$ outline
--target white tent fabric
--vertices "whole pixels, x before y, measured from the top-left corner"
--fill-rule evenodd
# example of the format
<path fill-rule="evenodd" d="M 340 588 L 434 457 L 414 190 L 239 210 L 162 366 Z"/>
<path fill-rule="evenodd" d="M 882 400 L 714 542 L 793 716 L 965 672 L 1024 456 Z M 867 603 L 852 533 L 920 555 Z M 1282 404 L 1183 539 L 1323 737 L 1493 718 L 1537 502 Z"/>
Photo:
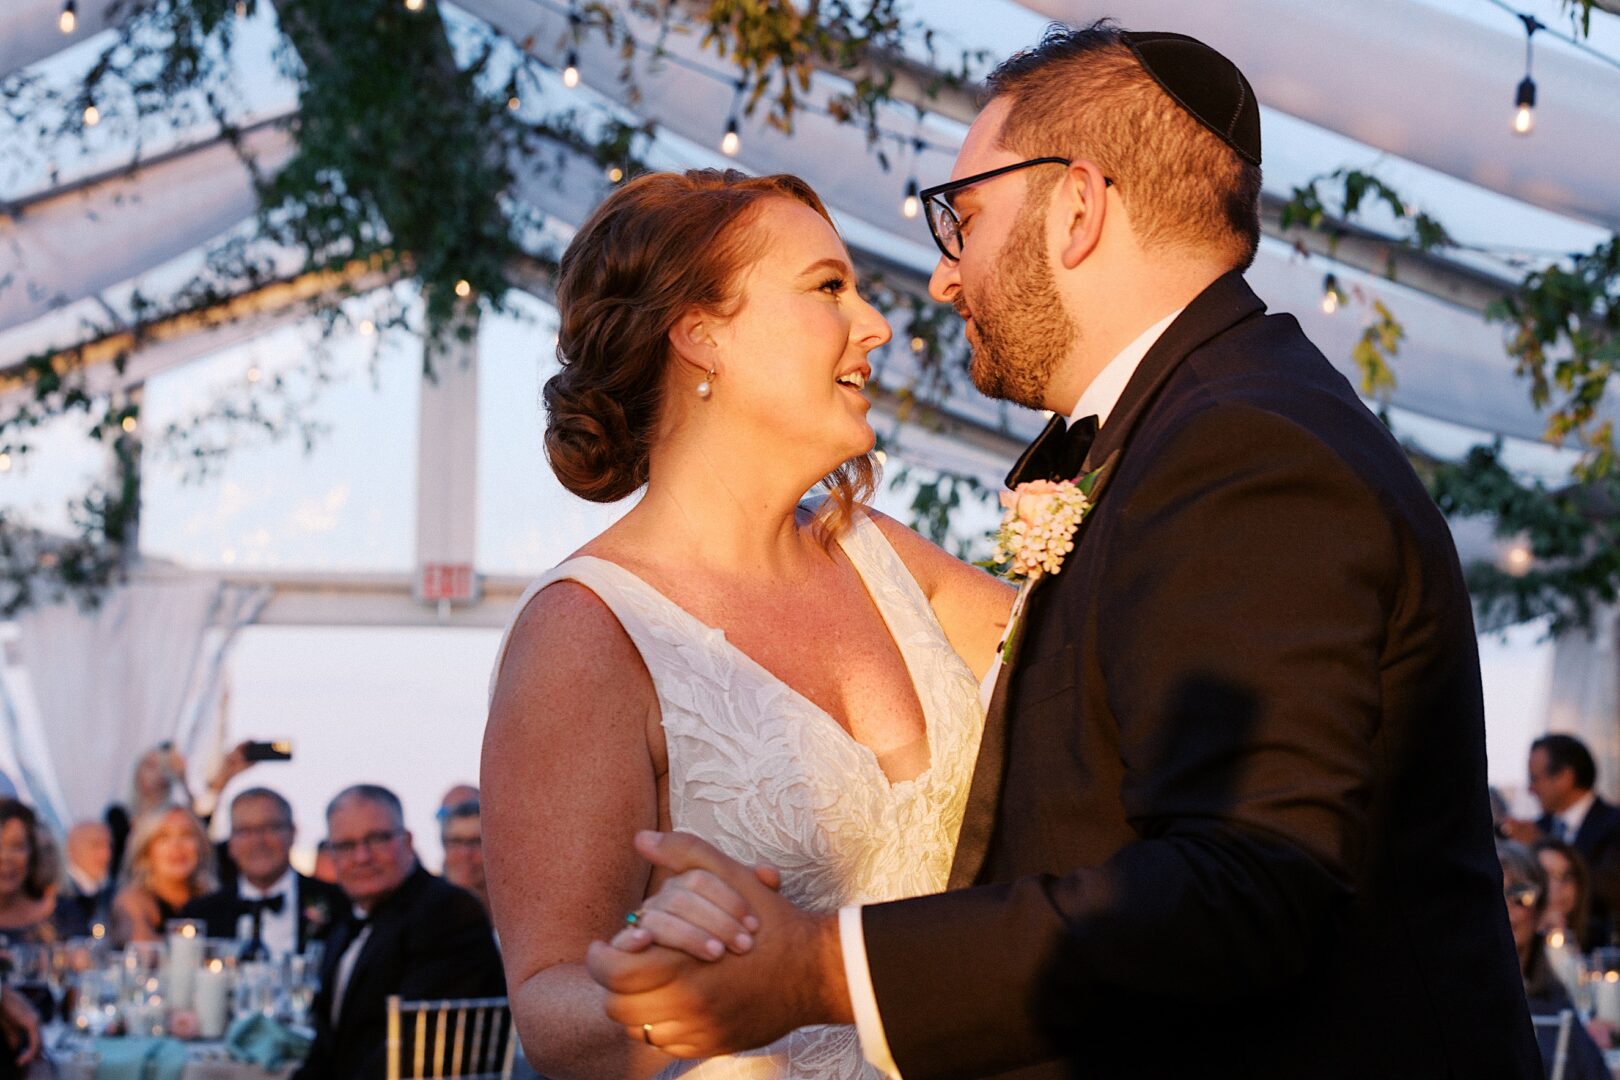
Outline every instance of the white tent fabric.
<path fill-rule="evenodd" d="M 109 792 L 126 793 L 138 755 L 162 740 L 171 740 L 190 757 L 203 747 L 207 715 L 218 699 L 221 658 L 237 630 L 252 620 L 269 596 L 261 590 L 246 590 L 203 577 L 187 577 L 177 580 L 137 580 L 109 592 L 96 610 L 84 611 L 71 602 L 32 608 L 19 617 L 18 650 L 26 680 L 6 679 L 6 694 L 14 707 L 23 689 L 30 691 L 43 738 L 42 760 L 21 761 L 26 771 L 44 780 L 33 788 L 36 797 L 47 798 L 58 822 L 100 816 Z M 88 744 L 84 732 L 98 733 Z"/>
<path fill-rule="evenodd" d="M 1513 90 L 1524 69 L 1524 31 L 1510 13 L 1501 13 L 1500 25 L 1486 25 L 1413 0 L 1361 0 L 1352 4 L 1301 4 L 1291 0 L 1136 0 L 1126 9 L 1096 0 L 1018 0 L 1023 6 L 1059 21 L 1078 23 L 1124 13 L 1133 28 L 1180 31 L 1208 41 L 1240 65 L 1262 103 L 1422 165 L 1550 210 L 1620 230 L 1620 199 L 1615 195 L 1613 158 L 1592 148 L 1620 145 L 1620 70 L 1583 55 L 1558 55 L 1556 43 L 1543 36 L 1535 72 L 1541 103 L 1533 144 L 1514 135 L 1509 124 Z"/>

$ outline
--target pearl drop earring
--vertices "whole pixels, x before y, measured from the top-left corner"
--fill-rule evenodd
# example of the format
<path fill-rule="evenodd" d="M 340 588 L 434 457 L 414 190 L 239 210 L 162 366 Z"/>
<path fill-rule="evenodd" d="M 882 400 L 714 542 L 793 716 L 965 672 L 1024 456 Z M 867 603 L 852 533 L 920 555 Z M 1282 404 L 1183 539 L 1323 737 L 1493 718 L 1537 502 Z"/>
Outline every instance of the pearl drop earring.
<path fill-rule="evenodd" d="M 712 395 L 712 383 L 716 374 L 715 370 L 711 369 L 708 372 L 704 380 L 697 385 L 696 392 L 699 398 L 707 400 Z"/>

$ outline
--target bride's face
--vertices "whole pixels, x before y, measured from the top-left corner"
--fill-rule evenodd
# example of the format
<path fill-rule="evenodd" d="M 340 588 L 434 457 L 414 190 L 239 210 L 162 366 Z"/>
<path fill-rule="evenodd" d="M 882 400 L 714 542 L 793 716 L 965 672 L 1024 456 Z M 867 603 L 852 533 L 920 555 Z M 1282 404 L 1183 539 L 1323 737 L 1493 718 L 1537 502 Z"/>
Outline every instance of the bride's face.
<path fill-rule="evenodd" d="M 739 309 L 713 329 L 719 371 L 712 400 L 728 421 L 744 425 L 776 457 L 802 454 L 805 467 L 818 476 L 871 449 L 876 438 L 866 415 L 871 405 L 861 388 L 872 372 L 866 355 L 892 337 L 887 320 L 858 294 L 849 255 L 831 225 L 811 208 L 789 199 L 769 199 L 753 224 L 763 255 L 742 275 Z"/>

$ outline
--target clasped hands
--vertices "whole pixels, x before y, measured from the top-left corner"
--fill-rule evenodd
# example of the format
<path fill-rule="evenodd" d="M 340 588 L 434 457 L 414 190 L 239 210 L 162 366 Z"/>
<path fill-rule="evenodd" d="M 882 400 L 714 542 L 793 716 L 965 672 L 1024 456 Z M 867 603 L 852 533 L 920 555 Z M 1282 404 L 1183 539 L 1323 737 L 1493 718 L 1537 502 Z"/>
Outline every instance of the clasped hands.
<path fill-rule="evenodd" d="M 780 875 L 774 868 L 744 866 L 689 834 L 642 832 L 635 837 L 635 849 L 650 862 L 674 875 L 638 910 L 637 919 L 608 942 L 592 942 L 585 961 L 591 977 L 606 990 L 605 1012 L 631 1036 L 678 1058 L 706 1057 L 763 1046 L 808 1023 L 852 1023 L 836 916 L 805 912 L 778 894 Z"/>

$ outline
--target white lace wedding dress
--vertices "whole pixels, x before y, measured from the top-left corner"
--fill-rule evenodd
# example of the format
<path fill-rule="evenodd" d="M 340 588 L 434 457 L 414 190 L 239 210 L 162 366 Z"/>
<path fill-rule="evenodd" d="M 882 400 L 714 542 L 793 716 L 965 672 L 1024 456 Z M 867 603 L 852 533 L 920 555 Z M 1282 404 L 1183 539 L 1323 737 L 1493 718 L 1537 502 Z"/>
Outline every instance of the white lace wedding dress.
<path fill-rule="evenodd" d="M 867 587 L 904 659 L 923 709 L 930 756 L 929 769 L 911 780 L 890 784 L 872 751 L 856 742 L 830 716 L 729 643 L 723 631 L 705 625 L 634 574 L 604 559 L 577 556 L 539 578 L 522 598 L 518 610 L 541 588 L 563 579 L 582 583 L 609 606 L 637 647 L 655 684 L 668 748 L 670 809 L 674 828 L 701 836 L 738 861 L 771 863 L 783 872 L 782 893 L 806 909 L 831 913 L 843 906 L 942 891 L 946 884 L 984 720 L 977 683 L 968 667 L 950 646 L 925 596 L 876 524 L 859 512 L 840 544 Z M 799 1029 L 767 1047 L 735 1056 L 674 1064 L 660 1075 L 708 1080 L 762 1080 L 786 1077 L 872 1080 L 880 1075 L 865 1063 L 853 1027 L 828 1025 Z"/>

